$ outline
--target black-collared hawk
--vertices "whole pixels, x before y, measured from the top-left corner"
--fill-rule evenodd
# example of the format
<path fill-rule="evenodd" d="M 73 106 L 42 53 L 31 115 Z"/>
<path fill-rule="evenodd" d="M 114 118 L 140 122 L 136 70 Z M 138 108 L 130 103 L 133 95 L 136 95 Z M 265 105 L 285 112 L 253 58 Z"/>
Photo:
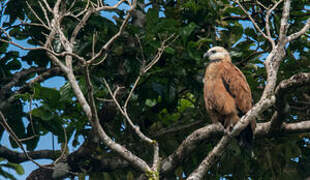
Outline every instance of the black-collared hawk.
<path fill-rule="evenodd" d="M 205 106 L 208 113 L 213 123 L 217 123 L 219 122 L 223 125 L 225 129 L 230 129 L 238 122 L 240 118 L 252 108 L 252 97 L 250 88 L 243 73 L 234 65 L 232 64 L 230 55 L 226 49 L 222 47 L 217 46 L 210 49 L 204 54 L 204 58 L 207 57 L 209 58 L 209 62 L 206 68 L 204 79 L 204 94 Z M 251 145 L 256 124 L 254 119 L 240 134 L 237 138 L 240 144 L 240 145 L 247 146 Z"/>

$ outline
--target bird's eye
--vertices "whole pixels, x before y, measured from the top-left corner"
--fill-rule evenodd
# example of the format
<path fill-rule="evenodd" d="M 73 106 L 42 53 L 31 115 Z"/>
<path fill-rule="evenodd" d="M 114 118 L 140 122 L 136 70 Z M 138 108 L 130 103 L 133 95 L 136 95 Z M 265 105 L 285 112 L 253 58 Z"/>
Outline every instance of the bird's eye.
<path fill-rule="evenodd" d="M 212 55 L 213 54 L 217 52 L 214 50 L 211 51 Z"/>

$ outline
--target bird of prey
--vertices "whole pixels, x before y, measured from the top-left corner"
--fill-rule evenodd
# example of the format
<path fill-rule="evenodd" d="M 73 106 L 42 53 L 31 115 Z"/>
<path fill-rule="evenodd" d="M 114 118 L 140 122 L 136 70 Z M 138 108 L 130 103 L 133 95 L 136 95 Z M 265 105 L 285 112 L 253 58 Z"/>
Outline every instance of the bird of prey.
<path fill-rule="evenodd" d="M 217 123 L 219 122 L 223 125 L 225 129 L 230 129 L 238 122 L 240 118 L 252 108 L 252 98 L 251 91 L 244 75 L 236 66 L 232 64 L 230 55 L 226 49 L 222 47 L 217 46 L 210 49 L 204 54 L 204 58 L 209 57 L 209 62 L 205 70 L 204 83 L 204 94 L 205 106 L 208 113 L 213 123 Z M 256 126 L 256 122 L 254 119 L 240 134 L 237 138 L 240 145 L 245 146 L 249 146 L 252 144 L 253 134 Z"/>

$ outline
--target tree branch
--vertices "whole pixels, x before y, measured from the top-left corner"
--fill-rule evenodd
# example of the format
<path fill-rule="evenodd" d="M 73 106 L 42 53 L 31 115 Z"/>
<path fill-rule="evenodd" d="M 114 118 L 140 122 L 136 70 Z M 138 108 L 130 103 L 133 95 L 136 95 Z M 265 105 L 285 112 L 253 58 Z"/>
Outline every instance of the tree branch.
<path fill-rule="evenodd" d="M 9 83 L 5 84 L 4 86 L 0 88 L 0 97 L 4 97 L 4 95 L 7 91 L 8 93 L 12 87 L 17 85 L 21 80 L 23 78 L 28 75 L 32 73 L 38 73 L 46 70 L 46 68 L 42 67 L 31 67 L 33 68 L 25 69 L 24 69 L 20 71 L 15 73 Z"/>
<path fill-rule="evenodd" d="M 21 163 L 27 161 L 29 161 L 28 157 L 23 153 L 13 151 L 1 145 L 0 146 L 0 157 L 3 158 L 4 158 L 11 162 L 16 163 Z M 59 150 L 55 151 L 49 150 L 41 150 L 37 151 L 34 151 L 28 152 L 28 155 L 33 159 L 49 159 L 54 160 L 59 156 L 61 152 Z"/>
<path fill-rule="evenodd" d="M 299 87 L 310 85 L 310 73 L 300 73 L 294 75 L 288 79 L 281 81 L 277 87 L 275 91 L 276 97 L 276 105 L 277 111 L 273 118 L 271 122 L 271 129 L 274 130 L 278 130 L 281 126 L 282 122 L 285 120 L 288 109 L 286 104 L 286 95 L 293 90 L 294 90 Z"/>
<path fill-rule="evenodd" d="M 4 100 L 0 103 L 0 109 L 4 109 L 2 108 L 7 104 L 12 103 L 15 99 L 16 96 L 25 92 L 35 83 L 39 83 L 44 81 L 56 75 L 62 75 L 61 69 L 59 67 L 55 67 L 50 69 L 40 74 L 36 77 L 24 85 L 17 91 L 9 97 Z"/>
<path fill-rule="evenodd" d="M 225 148 L 229 143 L 232 137 L 236 137 L 249 123 L 250 121 L 254 120 L 259 114 L 263 112 L 268 108 L 275 104 L 275 97 L 274 90 L 276 85 L 277 77 L 278 70 L 281 62 L 285 55 L 286 36 L 287 28 L 287 23 L 289 15 L 290 0 L 285 0 L 283 10 L 281 21 L 280 36 L 279 40 L 277 45 L 273 47 L 272 51 L 270 53 L 267 57 L 264 63 L 266 68 L 267 74 L 267 83 L 265 87 L 264 91 L 258 103 L 254 105 L 252 109 L 245 114 L 238 122 L 234 127 L 231 132 L 227 132 L 220 141 L 200 164 L 198 168 L 196 169 L 189 175 L 188 180 L 198 179 L 202 179 L 205 174 L 213 164 L 217 161 L 219 156 L 225 151 Z M 262 34 L 267 40 L 268 38 L 257 25 L 251 17 L 252 16 L 248 15 L 254 25 Z M 246 10 L 242 7 L 238 0 L 235 1 L 246 14 L 248 14 Z"/>
<path fill-rule="evenodd" d="M 192 151 L 196 149 L 197 145 L 203 140 L 205 141 L 205 140 L 209 139 L 215 135 L 218 135 L 223 134 L 224 130 L 223 126 L 220 124 L 211 124 L 204 127 L 197 130 L 196 130 L 188 136 L 187 137 L 181 144 L 174 153 L 173 153 L 163 160 L 161 167 L 160 172 L 165 174 L 174 169 L 178 164 L 178 163 L 183 161 L 187 155 L 191 153 Z"/>
<path fill-rule="evenodd" d="M 265 22 L 266 20 L 265 27 L 267 34 L 267 36 L 271 39 L 270 43 L 271 43 L 273 49 L 275 47 L 275 43 L 273 39 L 272 38 L 270 31 L 269 21 L 271 13 L 275 10 L 274 9 L 284 0 L 281 0 L 279 1 L 275 4 L 274 5 L 272 8 L 268 9 L 267 14 L 266 12 Z"/>
<path fill-rule="evenodd" d="M 289 37 L 288 35 L 287 42 L 293 41 L 292 40 L 296 39 L 302 35 L 306 33 L 306 31 L 308 31 L 310 27 L 310 19 L 309 17 L 304 27 L 299 31 L 295 33 L 290 35 Z"/>
<path fill-rule="evenodd" d="M 272 38 L 264 33 L 261 28 L 260 28 L 252 17 L 247 11 L 240 3 L 239 0 L 232 0 L 238 4 L 238 5 L 249 18 L 253 24 L 256 29 L 261 33 L 263 37 L 267 39 L 273 46 L 274 44 L 274 42 Z"/>

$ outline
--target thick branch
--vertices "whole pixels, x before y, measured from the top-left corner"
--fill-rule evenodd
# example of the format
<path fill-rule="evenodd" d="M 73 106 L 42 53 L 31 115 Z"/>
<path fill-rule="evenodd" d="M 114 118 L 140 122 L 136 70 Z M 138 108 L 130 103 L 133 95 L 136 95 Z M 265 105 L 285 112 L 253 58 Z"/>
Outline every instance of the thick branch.
<path fill-rule="evenodd" d="M 174 169 L 178 164 L 178 163 L 183 161 L 187 155 L 193 151 L 202 140 L 206 140 L 215 135 L 218 135 L 223 134 L 224 130 L 223 126 L 219 124 L 211 124 L 197 130 L 192 133 L 185 139 L 174 153 L 170 155 L 165 159 L 164 159 L 162 163 L 161 170 L 160 170 L 162 173 L 166 173 Z"/>
<path fill-rule="evenodd" d="M 240 134 L 241 131 L 248 125 L 250 121 L 255 120 L 256 116 L 261 113 L 275 103 L 275 98 L 264 98 L 266 99 L 261 99 L 251 110 L 247 112 L 247 114 L 242 117 L 234 127 L 231 132 L 227 132 L 227 134 L 223 136 L 219 143 L 218 143 L 208 155 L 200 164 L 197 169 L 196 169 L 189 175 L 188 180 L 201 179 L 202 179 L 205 174 L 209 169 L 218 159 L 224 152 L 227 146 L 230 142 L 233 137 L 235 137 Z"/>
<path fill-rule="evenodd" d="M 303 121 L 294 123 L 282 123 L 277 135 L 284 135 L 300 133 L 310 132 L 310 120 L 305 120 L 307 121 Z M 255 130 L 255 137 L 260 138 L 264 138 L 269 137 L 269 136 L 272 132 L 271 127 L 271 123 L 269 122 L 265 122 L 267 123 L 259 123 L 256 129 Z"/>
<path fill-rule="evenodd" d="M 277 111 L 273 118 L 271 122 L 271 127 L 274 131 L 280 128 L 281 124 L 285 119 L 288 109 L 287 107 L 286 109 L 286 95 L 290 92 L 294 90 L 299 87 L 310 85 L 310 73 L 300 73 L 295 75 L 294 75 L 290 78 L 286 80 L 281 81 L 277 87 L 275 91 L 276 97 L 276 105 Z"/>
<path fill-rule="evenodd" d="M 280 21 L 279 43 L 284 42 L 285 42 L 285 45 L 286 43 L 286 38 L 287 38 L 286 36 L 288 28 L 289 27 L 288 20 L 290 12 L 290 6 L 291 0 L 285 0 L 284 2 L 282 14 L 281 23 Z"/>
<path fill-rule="evenodd" d="M 207 141 L 215 136 L 219 136 L 224 134 L 224 128 L 219 124 L 211 124 L 206 126 L 195 131 L 186 138 L 181 144 L 175 152 L 163 160 L 161 168 L 161 173 L 166 174 L 170 172 L 191 153 L 197 148 L 201 141 Z M 283 123 L 278 134 L 280 136 L 284 136 L 290 134 L 302 133 L 306 132 L 310 132 L 310 120 L 306 120 L 308 121 L 303 121 L 295 123 Z M 265 123 L 258 123 L 255 132 L 254 136 L 258 139 L 263 138 L 268 138 L 271 132 L 271 125 L 270 121 Z"/>

